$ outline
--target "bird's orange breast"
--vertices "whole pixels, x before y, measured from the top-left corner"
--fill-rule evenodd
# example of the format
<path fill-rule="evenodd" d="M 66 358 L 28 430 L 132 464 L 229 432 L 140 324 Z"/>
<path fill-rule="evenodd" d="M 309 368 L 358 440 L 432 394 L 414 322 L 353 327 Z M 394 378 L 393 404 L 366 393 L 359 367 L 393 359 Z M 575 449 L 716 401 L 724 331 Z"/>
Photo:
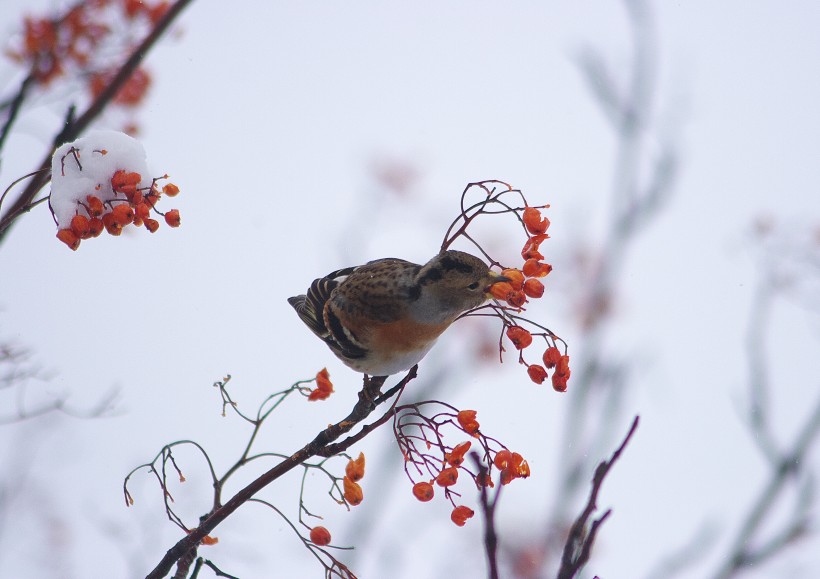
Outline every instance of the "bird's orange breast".
<path fill-rule="evenodd" d="M 394 350 L 407 352 L 422 349 L 441 335 L 450 323 L 438 324 L 426 324 L 405 320 L 398 321 L 375 325 L 372 329 L 371 336 L 371 349 L 388 350 Z"/>

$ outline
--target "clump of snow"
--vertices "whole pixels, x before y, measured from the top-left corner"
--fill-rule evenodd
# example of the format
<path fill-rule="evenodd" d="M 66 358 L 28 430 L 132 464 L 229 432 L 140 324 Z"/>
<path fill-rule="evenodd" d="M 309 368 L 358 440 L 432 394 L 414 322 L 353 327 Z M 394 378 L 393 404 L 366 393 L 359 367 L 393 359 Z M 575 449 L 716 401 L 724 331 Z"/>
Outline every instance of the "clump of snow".
<path fill-rule="evenodd" d="M 111 177 L 119 170 L 137 173 L 142 177 L 138 188 L 151 187 L 152 181 L 147 166 L 145 150 L 139 142 L 126 134 L 116 131 L 91 131 L 87 136 L 61 146 L 55 152 L 52 158 L 52 185 L 49 203 L 53 214 L 58 223 L 58 228 L 68 228 L 75 214 L 88 215 L 83 206 L 86 202 L 86 196 L 91 195 L 98 197 L 104 203 L 115 199 L 124 200 L 125 196 L 112 190 Z"/>

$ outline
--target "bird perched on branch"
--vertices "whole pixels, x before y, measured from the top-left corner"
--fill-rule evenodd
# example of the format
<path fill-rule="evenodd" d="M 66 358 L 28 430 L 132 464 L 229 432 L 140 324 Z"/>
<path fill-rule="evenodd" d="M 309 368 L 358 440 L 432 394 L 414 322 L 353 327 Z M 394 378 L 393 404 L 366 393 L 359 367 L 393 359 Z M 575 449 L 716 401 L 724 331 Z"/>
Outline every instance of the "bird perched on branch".
<path fill-rule="evenodd" d="M 337 270 L 313 282 L 305 295 L 294 296 L 288 299 L 304 323 L 327 344 L 336 356 L 352 369 L 373 376 L 387 376 L 409 369 L 424 357 L 444 330 L 463 313 L 482 304 L 491 297 L 488 293 L 491 285 L 508 279 L 494 272 L 479 258 L 464 252 L 449 250 L 440 253 L 423 266 L 395 258 L 379 259 L 360 266 Z"/>

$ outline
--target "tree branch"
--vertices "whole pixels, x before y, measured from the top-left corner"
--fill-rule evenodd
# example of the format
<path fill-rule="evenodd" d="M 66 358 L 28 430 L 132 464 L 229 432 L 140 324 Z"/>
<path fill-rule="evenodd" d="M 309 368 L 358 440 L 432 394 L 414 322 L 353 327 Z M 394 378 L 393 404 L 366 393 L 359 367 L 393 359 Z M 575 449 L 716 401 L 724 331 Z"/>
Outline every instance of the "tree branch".
<path fill-rule="evenodd" d="M 625 438 L 609 460 L 601 462 L 596 469 L 592 482 L 592 486 L 587 504 L 570 529 L 564 548 L 561 565 L 557 575 L 558 579 L 573 579 L 587 562 L 599 528 L 611 513 L 611 509 L 606 510 L 603 515 L 592 522 L 587 533 L 588 522 L 592 514 L 597 508 L 597 498 L 605 478 L 613 465 L 618 459 L 631 439 L 639 424 L 639 416 L 636 416 Z"/>
<path fill-rule="evenodd" d="M 368 417 L 378 404 L 386 400 L 386 396 L 380 396 L 379 391 L 387 377 L 365 378 L 363 387 L 359 394 L 359 400 L 347 417 L 321 431 L 311 442 L 260 476 L 238 492 L 223 505 L 204 517 L 200 525 L 173 546 L 151 572 L 147 575 L 145 579 L 160 579 L 166 576 L 175 563 L 196 549 L 201 540 L 243 504 L 265 487 L 305 461 L 324 452 L 332 443 Z M 416 377 L 417 366 L 414 366 L 389 393 L 396 393 Z M 359 440 L 353 436 L 346 439 L 347 446 L 341 449 L 335 444 L 334 449 L 343 450 Z"/>

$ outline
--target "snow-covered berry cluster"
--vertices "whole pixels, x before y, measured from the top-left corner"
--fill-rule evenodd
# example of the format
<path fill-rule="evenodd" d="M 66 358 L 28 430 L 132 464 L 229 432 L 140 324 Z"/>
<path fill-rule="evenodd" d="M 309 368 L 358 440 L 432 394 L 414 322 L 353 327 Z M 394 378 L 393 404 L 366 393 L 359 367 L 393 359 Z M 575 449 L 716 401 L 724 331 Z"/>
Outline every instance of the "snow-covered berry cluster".
<path fill-rule="evenodd" d="M 159 221 L 151 215 L 161 216 L 170 227 L 180 226 L 180 215 L 177 208 L 162 212 L 157 209 L 157 204 L 163 194 L 171 198 L 180 192 L 176 185 L 168 183 L 161 187 L 157 182 L 168 177 L 150 178 L 144 149 L 139 142 L 123 133 L 112 131 L 96 131 L 71 143 L 64 144 L 56 150 L 52 158 L 52 186 L 49 205 L 58 228 L 57 237 L 74 251 L 79 247 L 81 240 L 99 236 L 103 230 L 117 237 L 127 225 L 144 226 L 153 234 L 159 227 Z"/>

